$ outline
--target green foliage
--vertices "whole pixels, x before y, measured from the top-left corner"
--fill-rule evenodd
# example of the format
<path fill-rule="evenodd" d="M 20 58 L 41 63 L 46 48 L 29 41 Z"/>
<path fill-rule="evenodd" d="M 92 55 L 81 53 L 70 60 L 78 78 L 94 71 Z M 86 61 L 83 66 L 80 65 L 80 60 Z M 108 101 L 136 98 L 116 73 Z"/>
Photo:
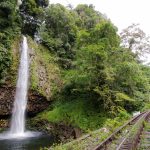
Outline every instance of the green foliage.
<path fill-rule="evenodd" d="M 22 18 L 22 32 L 25 34 L 27 34 L 33 37 L 34 37 L 35 33 L 37 33 L 40 26 L 44 20 L 44 7 L 48 6 L 48 0 L 23 0 L 21 5 L 20 8 L 20 14 Z"/>
<path fill-rule="evenodd" d="M 145 111 L 150 110 L 150 103 L 148 102 L 149 103 L 145 103 L 143 108 L 140 110 Z"/>
<path fill-rule="evenodd" d="M 7 68 L 9 68 L 11 60 L 10 61 L 10 57 L 11 59 L 9 51 L 7 51 L 7 48 L 6 50 L 2 44 L 0 47 L 0 79 L 1 79 L 6 76 L 7 70 Z"/>
<path fill-rule="evenodd" d="M 68 84 L 72 85 L 70 91 L 71 94 L 75 92 L 79 94 L 80 94 L 84 93 L 92 102 L 95 106 L 95 107 L 102 108 L 112 111 L 116 106 L 114 101 L 115 99 L 115 90 L 114 92 L 112 88 L 113 80 L 113 75 L 111 75 L 112 71 L 113 71 L 111 67 L 108 67 L 108 59 L 110 51 L 119 45 L 119 39 L 115 29 L 113 25 L 109 22 L 106 21 L 101 24 L 99 24 L 93 28 L 93 30 L 88 31 L 82 30 L 79 33 L 78 41 L 78 45 L 79 49 L 77 55 L 76 66 L 77 66 L 74 72 L 76 71 L 73 76 L 71 76 L 67 79 L 70 81 Z M 105 33 L 109 32 L 109 36 Z"/>
<path fill-rule="evenodd" d="M 11 50 L 12 39 L 14 38 L 15 34 L 18 34 L 20 29 L 19 28 L 19 17 L 17 13 L 16 7 L 17 5 L 17 1 L 11 0 L 0 1 L 0 81 L 5 78 L 8 71 L 10 68 L 12 58 L 10 48 Z"/>
<path fill-rule="evenodd" d="M 77 23 L 77 25 L 81 28 L 85 29 L 89 29 L 95 27 L 96 24 L 103 20 L 104 20 L 104 18 L 102 14 L 100 12 L 96 11 L 95 10 L 93 5 L 79 4 L 75 9 L 75 10 L 77 13 L 79 17 L 79 18 L 76 23 Z"/>
<path fill-rule="evenodd" d="M 82 30 L 77 34 L 79 34 L 78 39 L 78 45 L 79 47 L 82 46 L 89 44 L 96 43 L 94 44 L 99 44 L 99 43 L 104 45 L 105 43 L 105 46 L 108 46 L 103 49 L 107 50 L 112 51 L 110 50 L 114 48 L 113 47 L 117 48 L 119 45 L 120 41 L 119 37 L 116 32 L 117 32 L 117 30 L 115 26 L 110 22 L 105 20 L 105 21 L 100 22 L 102 23 L 96 24 L 96 25 L 93 29 L 88 31 L 89 30 Z"/>
<path fill-rule="evenodd" d="M 49 5 L 49 0 L 36 0 L 36 3 L 39 5 L 37 6 L 46 7 Z"/>
<path fill-rule="evenodd" d="M 32 75 L 31 76 L 31 88 L 36 90 L 41 93 L 57 100 L 60 104 L 55 103 L 53 110 L 45 113 L 42 117 L 46 118 L 50 121 L 57 122 L 64 121 L 64 122 L 78 126 L 84 130 L 100 128 L 105 121 L 107 117 L 115 117 L 122 112 L 119 111 L 126 109 L 129 112 L 141 109 L 144 105 L 144 103 L 148 103 L 150 99 L 149 95 L 150 89 L 150 70 L 149 66 L 144 66 L 137 58 L 137 54 L 132 51 L 140 52 L 148 50 L 148 43 L 140 42 L 139 38 L 143 37 L 143 41 L 147 40 L 145 34 L 140 30 L 133 30 L 132 35 L 130 33 L 130 29 L 135 28 L 132 26 L 122 34 L 121 39 L 117 33 L 117 28 L 102 14 L 94 9 L 93 5 L 79 5 L 74 9 L 69 9 L 60 4 L 54 4 L 48 5 L 48 0 L 23 0 L 19 10 L 16 9 L 17 1 L 10 0 L 0 1 L 0 81 L 3 79 L 9 69 L 11 62 L 11 46 L 12 40 L 19 32 L 21 27 L 22 33 L 32 36 L 37 35 L 39 39 L 39 41 L 45 48 L 33 44 L 31 39 L 30 43 L 34 50 L 33 63 L 31 66 Z M 63 87 L 61 90 L 62 83 L 58 83 L 60 74 L 59 70 L 60 69 L 53 64 L 57 62 L 62 68 L 63 83 Z M 109 124 L 119 124 L 117 120 L 113 122 L 108 120 Z M 128 46 L 124 45 L 124 41 L 128 41 Z M 47 89 L 52 92 L 47 94 Z M 57 88 L 61 89 L 58 94 Z M 141 43 L 143 47 L 139 47 Z"/>
<path fill-rule="evenodd" d="M 51 149 L 56 150 L 68 150 L 73 149 L 78 150 L 90 148 L 91 150 L 94 146 L 95 147 L 105 139 L 113 132 L 118 128 L 123 125 L 126 121 L 130 117 L 125 110 L 120 110 L 118 114 L 118 117 L 111 119 L 106 119 L 104 124 L 103 127 L 105 128 L 101 128 L 97 130 L 91 132 L 90 130 L 87 135 L 83 135 L 82 137 L 65 144 L 60 144 L 52 146 Z M 95 121 L 94 119 L 93 121 Z M 92 144 L 91 142 L 92 140 Z"/>
<path fill-rule="evenodd" d="M 76 99 L 76 100 L 69 102 L 62 103 L 62 102 L 55 104 L 55 106 L 53 110 L 42 114 L 41 117 L 45 119 L 46 119 L 51 122 L 55 122 L 60 123 L 58 122 L 63 122 L 67 124 L 71 124 L 74 126 L 80 127 L 81 129 L 85 131 L 92 130 L 102 127 L 107 117 L 106 118 L 106 114 L 95 112 L 94 111 L 92 107 L 91 108 L 89 104 L 87 104 L 87 101 L 83 99 Z"/>
<path fill-rule="evenodd" d="M 59 4 L 53 5 L 55 4 L 51 4 L 48 8 L 45 13 L 45 24 L 42 25 L 44 26 L 41 26 L 40 34 L 41 38 L 43 44 L 48 47 L 50 51 L 52 51 L 56 52 L 59 57 L 59 61 L 60 65 L 62 65 L 63 68 L 70 68 L 72 65 L 71 61 L 74 57 L 75 52 L 74 48 L 76 37 L 77 28 L 75 25 L 75 20 L 74 20 L 72 12 L 68 10 L 63 6 Z"/>
<path fill-rule="evenodd" d="M 58 58 L 50 53 L 49 54 L 49 50 L 42 46 L 42 45 L 35 43 L 32 39 L 28 37 L 28 44 L 30 49 L 32 49 L 31 56 L 32 54 L 32 57 L 30 67 L 31 72 L 30 79 L 30 88 L 37 91 L 41 94 L 47 98 L 47 100 L 50 100 L 51 96 L 55 93 L 61 89 L 62 80 L 61 79 L 60 74 L 60 70 L 58 64 L 54 60 Z"/>
<path fill-rule="evenodd" d="M 98 24 L 93 28 L 89 30 L 83 29 L 78 32 L 77 45 L 78 49 L 75 62 L 76 68 L 66 74 L 66 85 L 64 88 L 65 93 L 67 96 L 86 95 L 88 100 L 89 98 L 94 105 L 93 106 L 97 109 L 102 108 L 109 112 L 111 116 L 117 115 L 117 112 L 120 107 L 124 108 L 129 111 L 139 109 L 144 105 L 143 101 L 146 101 L 150 89 L 148 76 L 146 76 L 142 68 L 144 66 L 137 62 L 136 58 L 134 53 L 128 49 L 120 47 L 120 39 L 116 32 L 117 32 L 116 27 L 114 27 L 110 21 L 105 20 Z"/>
<path fill-rule="evenodd" d="M 6 1 L 1 1 L 0 4 L 0 26 L 1 28 L 5 28 L 9 26 L 12 26 L 14 23 L 17 17 L 16 12 L 16 7 L 15 9 L 17 2 L 18 1 L 8 0 L 4 0 Z"/>

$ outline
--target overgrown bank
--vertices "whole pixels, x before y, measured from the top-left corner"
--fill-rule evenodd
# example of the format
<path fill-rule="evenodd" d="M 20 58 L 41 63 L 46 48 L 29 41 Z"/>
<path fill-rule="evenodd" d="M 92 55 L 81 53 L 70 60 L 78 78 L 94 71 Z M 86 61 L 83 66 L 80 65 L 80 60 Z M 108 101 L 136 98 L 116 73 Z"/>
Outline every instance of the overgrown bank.
<path fill-rule="evenodd" d="M 117 29 L 107 17 L 95 10 L 94 5 L 78 5 L 75 9 L 65 7 L 60 4 L 52 4 L 48 5 L 46 0 L 42 2 L 37 0 L 23 0 L 19 9 L 16 9 L 16 2 L 10 1 L 0 2 L 1 12 L 1 18 L 5 24 L 0 23 L 1 30 L 0 35 L 1 40 L 0 45 L 0 69 L 1 73 L 0 78 L 0 85 L 6 84 L 9 81 L 15 84 L 18 60 L 18 50 L 14 53 L 11 47 L 12 43 L 14 37 L 19 36 L 23 33 L 28 37 L 28 42 L 30 50 L 30 70 L 31 74 L 30 79 L 30 90 L 34 90 L 51 102 L 42 113 L 32 120 L 33 125 L 41 130 L 39 122 L 45 121 L 44 129 L 52 132 L 50 123 L 55 125 L 59 132 L 59 124 L 66 128 L 66 133 L 70 126 L 70 132 L 74 132 L 74 127 L 86 132 L 98 129 L 105 125 L 113 124 L 118 126 L 119 121 L 126 117 L 128 113 L 131 113 L 136 110 L 141 110 L 145 104 L 149 102 L 150 83 L 150 68 L 141 62 L 140 57 L 143 52 L 148 45 L 142 45 L 138 42 L 138 38 L 147 39 L 146 35 L 135 25 L 131 26 L 118 36 Z M 122 118 L 112 121 L 115 117 L 116 118 L 123 113 L 124 114 Z M 14 47 L 19 47 L 19 40 L 17 39 Z M 8 23 L 7 18 L 10 19 Z M 112 122 L 109 123 L 110 118 Z M 36 43 L 33 39 L 37 41 Z"/>

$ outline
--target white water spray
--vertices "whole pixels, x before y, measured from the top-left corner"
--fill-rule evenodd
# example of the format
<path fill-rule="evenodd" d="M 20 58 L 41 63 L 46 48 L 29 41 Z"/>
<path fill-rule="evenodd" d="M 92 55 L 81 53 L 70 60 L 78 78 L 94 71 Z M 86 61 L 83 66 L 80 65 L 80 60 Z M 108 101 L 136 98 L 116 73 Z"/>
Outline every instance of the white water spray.
<path fill-rule="evenodd" d="M 1 134 L 0 135 L 0 140 L 3 139 L 21 138 L 36 137 L 41 135 L 43 133 L 37 132 L 25 131 L 25 112 L 27 104 L 28 83 L 29 75 L 29 67 L 28 52 L 28 48 L 27 39 L 24 35 L 23 38 L 23 40 L 21 44 L 21 46 L 20 53 L 21 51 L 20 58 L 20 63 L 19 67 L 17 84 L 16 91 L 15 99 L 14 104 L 12 116 L 11 122 L 11 126 L 9 131 L 4 132 Z"/>
<path fill-rule="evenodd" d="M 21 54 L 19 70 L 18 75 L 17 85 L 15 98 L 13 111 L 11 123 L 10 132 L 12 134 L 20 135 L 24 134 L 25 130 L 25 113 L 27 102 L 27 95 L 28 87 L 29 69 L 28 52 L 27 38 L 24 35 L 23 37 L 23 41 L 21 45 Z"/>

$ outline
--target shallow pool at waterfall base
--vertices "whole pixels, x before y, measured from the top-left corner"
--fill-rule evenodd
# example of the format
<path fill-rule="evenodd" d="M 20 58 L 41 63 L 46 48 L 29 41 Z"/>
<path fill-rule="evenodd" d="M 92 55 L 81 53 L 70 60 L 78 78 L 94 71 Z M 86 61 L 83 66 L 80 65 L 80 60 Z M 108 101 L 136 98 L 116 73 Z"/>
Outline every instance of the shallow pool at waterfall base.
<path fill-rule="evenodd" d="M 54 141 L 54 138 L 52 136 L 44 134 L 39 134 L 41 135 L 31 137 L 21 138 L 16 138 L 4 139 L 0 139 L 0 150 L 40 150 L 41 148 L 48 147 L 52 145 Z"/>

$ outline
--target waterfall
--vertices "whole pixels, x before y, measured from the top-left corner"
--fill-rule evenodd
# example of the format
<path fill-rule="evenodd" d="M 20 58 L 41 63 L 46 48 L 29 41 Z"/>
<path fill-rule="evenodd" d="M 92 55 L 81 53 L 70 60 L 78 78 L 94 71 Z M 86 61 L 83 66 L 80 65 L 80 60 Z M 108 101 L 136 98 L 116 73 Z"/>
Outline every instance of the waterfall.
<path fill-rule="evenodd" d="M 18 74 L 18 78 L 17 83 L 16 92 L 14 104 L 12 117 L 10 131 L 11 134 L 21 135 L 24 134 L 25 130 L 25 113 L 27 102 L 27 95 L 28 87 L 29 69 L 28 52 L 28 48 L 27 39 L 24 35 L 23 38 L 23 40 L 21 44 L 21 48 L 20 63 Z"/>
<path fill-rule="evenodd" d="M 36 137 L 41 135 L 43 133 L 39 132 L 27 131 L 25 129 L 25 114 L 27 103 L 28 84 L 29 74 L 29 67 L 28 52 L 28 48 L 27 39 L 24 35 L 23 38 L 20 49 L 20 63 L 18 73 L 18 77 L 16 89 L 15 99 L 13 107 L 11 122 L 11 125 L 9 130 L 0 134 L 0 140 L 6 139 L 21 138 Z"/>

